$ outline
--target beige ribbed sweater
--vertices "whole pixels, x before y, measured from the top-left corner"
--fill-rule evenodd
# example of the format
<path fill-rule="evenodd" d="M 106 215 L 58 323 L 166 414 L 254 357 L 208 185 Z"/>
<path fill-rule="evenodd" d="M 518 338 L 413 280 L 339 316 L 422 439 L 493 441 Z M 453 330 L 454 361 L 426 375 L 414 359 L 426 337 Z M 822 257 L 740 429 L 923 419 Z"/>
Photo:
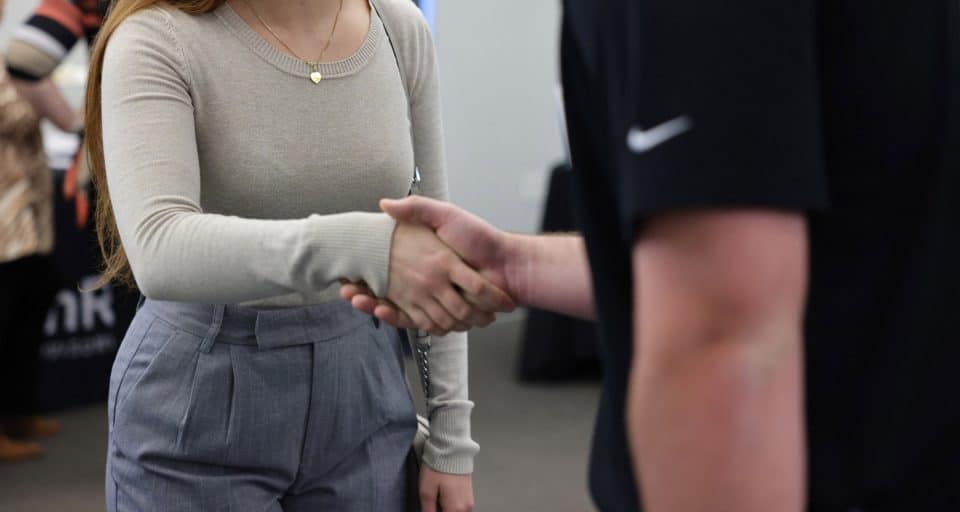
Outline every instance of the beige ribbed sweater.
<path fill-rule="evenodd" d="M 435 51 L 428 27 L 416 7 L 407 0 L 381 0 L 381 15 L 387 18 L 409 82 L 409 109 L 398 66 L 380 18 L 375 13 L 362 48 L 345 60 L 320 66 L 325 80 L 317 85 L 307 79 L 311 69 L 303 62 L 277 50 L 257 34 L 227 5 L 200 17 L 158 7 L 137 14 L 122 24 L 108 45 L 103 74 L 103 123 L 108 185 L 124 247 L 142 294 L 154 299 L 208 303 L 241 303 L 258 307 L 279 307 L 332 300 L 337 279 L 364 280 L 381 296 L 387 290 L 389 253 L 395 222 L 377 210 L 378 199 L 402 197 L 407 193 L 415 165 L 421 169 L 424 196 L 447 197 Z M 472 404 L 467 398 L 467 348 L 465 335 L 450 335 L 433 341 L 431 418 L 434 434 L 426 449 L 425 462 L 438 471 L 469 474 L 477 447 L 470 438 L 469 418 Z"/>

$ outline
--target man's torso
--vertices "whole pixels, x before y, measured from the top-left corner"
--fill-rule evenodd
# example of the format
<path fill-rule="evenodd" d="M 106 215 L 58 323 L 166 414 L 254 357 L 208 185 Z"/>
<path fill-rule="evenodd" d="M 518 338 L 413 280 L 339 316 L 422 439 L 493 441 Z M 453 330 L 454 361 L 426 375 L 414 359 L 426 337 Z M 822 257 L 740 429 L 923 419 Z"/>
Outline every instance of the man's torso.
<path fill-rule="evenodd" d="M 960 276 L 954 264 L 960 256 L 960 204 L 949 197 L 960 185 L 960 19 L 956 2 L 937 1 L 906 7 L 898 2 L 863 3 L 845 1 L 809 3 L 809 18 L 764 19 L 762 11 L 734 12 L 719 24 L 782 24 L 783 38 L 808 33 L 815 66 L 804 75 L 785 75 L 803 55 L 783 54 L 784 63 L 754 69 L 765 76 L 816 81 L 811 87 L 816 113 L 771 118 L 764 130 L 798 131 L 782 140 L 807 142 L 803 154 L 811 159 L 810 172 L 823 175 L 802 185 L 810 190 L 794 196 L 774 191 L 768 198 L 748 196 L 744 202 L 803 211 L 810 209 L 811 283 L 807 320 L 807 388 L 812 510 L 942 510 L 958 504 L 960 473 L 960 441 L 952 434 L 960 424 L 960 406 L 950 395 L 960 383 L 954 360 L 960 324 L 949 309 L 960 302 Z M 649 63 L 671 59 L 670 39 L 645 37 L 644 24 L 665 9 L 656 2 L 594 2 L 567 0 L 564 66 L 570 122 L 591 125 L 570 130 L 580 195 L 578 202 L 593 265 L 608 371 L 595 442 L 592 488 L 604 510 L 631 510 L 633 491 L 623 423 L 624 391 L 632 347 L 630 241 L 624 208 L 655 214 L 658 208 L 684 208 L 683 200 L 654 202 L 645 210 L 623 198 L 638 173 L 648 172 L 646 165 L 629 166 L 618 156 L 627 140 L 621 113 L 647 113 L 661 105 L 678 106 L 676 116 L 682 116 L 683 97 L 657 97 L 649 83 L 672 78 L 650 76 L 659 69 Z M 685 182 L 714 179 L 713 156 L 702 169 L 686 170 L 687 153 L 722 154 L 723 148 L 705 145 L 691 135 L 689 145 L 681 138 L 649 151 L 650 169 L 671 162 L 655 153 L 678 152 L 676 173 L 690 174 L 657 194 L 686 198 Z M 735 206 L 738 187 L 757 195 L 757 177 L 737 184 L 735 168 L 725 185 L 713 191 L 718 206 Z M 760 140 L 750 158 L 771 158 L 771 176 L 779 179 L 776 160 L 794 147 L 764 147 Z M 694 30 L 684 35 L 686 49 L 716 43 Z M 693 130 L 710 131 L 709 106 L 693 122 Z M 699 88 L 724 87 L 723 79 L 706 76 Z M 729 131 L 747 134 L 757 126 L 738 126 L 735 117 Z M 786 89 L 770 100 L 794 101 Z M 717 141 L 729 141 L 730 134 L 716 134 Z M 694 69 L 677 80 L 697 76 Z M 784 183 L 797 178 L 784 172 Z M 732 66 L 743 64 L 731 55 Z"/>

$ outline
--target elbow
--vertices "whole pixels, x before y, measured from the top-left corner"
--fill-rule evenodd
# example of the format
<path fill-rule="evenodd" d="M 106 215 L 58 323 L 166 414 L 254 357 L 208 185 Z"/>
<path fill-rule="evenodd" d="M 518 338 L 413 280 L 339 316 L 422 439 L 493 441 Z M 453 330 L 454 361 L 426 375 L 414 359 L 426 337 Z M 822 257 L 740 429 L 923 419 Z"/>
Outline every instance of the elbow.
<path fill-rule="evenodd" d="M 692 307 L 676 321 L 653 322 L 650 329 L 640 328 L 640 352 L 648 367 L 659 373 L 716 371 L 722 374 L 754 382 L 761 382 L 777 376 L 783 369 L 796 367 L 801 357 L 803 333 L 803 308 L 798 304 L 774 304 L 778 301 L 750 299 L 744 302 L 733 293 L 728 300 L 712 303 L 699 308 Z"/>
<path fill-rule="evenodd" d="M 184 295 L 184 290 L 189 288 L 183 281 L 191 279 L 185 276 L 189 269 L 178 246 L 172 237 L 184 217 L 193 213 L 175 209 L 162 209 L 143 216 L 125 235 L 121 224 L 121 238 L 124 242 L 129 265 L 140 293 L 148 299 L 166 301 L 185 301 L 190 299 Z"/>
<path fill-rule="evenodd" d="M 176 266 L 165 262 L 166 257 L 162 252 L 146 244 L 138 243 L 133 251 L 127 250 L 128 263 L 139 291 L 146 299 L 165 301 L 183 300 L 178 294 L 178 288 L 173 275 L 167 270 Z"/>
<path fill-rule="evenodd" d="M 142 261 L 135 264 L 131 261 L 131 267 L 137 287 L 141 295 L 148 299 L 162 301 L 167 301 L 178 300 L 175 291 L 176 287 L 170 285 L 171 280 L 164 273 L 160 271 L 158 266 Z"/>
<path fill-rule="evenodd" d="M 699 290 L 699 294 L 689 295 L 674 303 L 675 310 L 656 315 L 650 314 L 644 316 L 647 322 L 638 322 L 639 352 L 662 372 L 688 371 L 704 365 L 761 380 L 797 363 L 801 356 L 805 294 L 805 271 L 790 269 L 767 277 L 755 275 L 751 278 L 731 280 L 716 287 Z"/>
<path fill-rule="evenodd" d="M 761 375 L 793 364 L 800 357 L 807 282 L 807 257 L 805 224 L 800 216 L 761 212 L 709 213 L 697 216 L 665 220 L 663 225 L 653 225 L 645 239 L 637 243 L 634 257 L 638 278 L 635 299 L 637 353 L 650 365 L 663 371 L 686 371 L 688 365 L 710 364 Z"/>

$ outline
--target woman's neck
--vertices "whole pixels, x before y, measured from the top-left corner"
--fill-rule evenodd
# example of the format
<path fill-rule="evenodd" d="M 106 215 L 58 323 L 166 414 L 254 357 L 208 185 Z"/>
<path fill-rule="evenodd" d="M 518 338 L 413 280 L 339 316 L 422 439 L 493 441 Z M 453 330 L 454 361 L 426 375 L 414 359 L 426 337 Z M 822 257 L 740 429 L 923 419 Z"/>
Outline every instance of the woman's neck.
<path fill-rule="evenodd" d="M 315 30 L 318 25 L 328 24 L 335 17 L 340 6 L 341 0 L 246 0 L 256 11 L 260 15 L 273 26 L 288 31 Z M 354 0 L 342 0 L 345 6 Z"/>
<path fill-rule="evenodd" d="M 338 20 L 341 0 L 228 0 L 231 7 L 262 37 L 282 52 L 293 53 L 298 57 L 307 61 L 320 60 L 328 62 L 345 58 L 353 54 L 362 44 L 367 34 L 371 16 L 369 0 L 343 0 L 343 8 Z M 337 21 L 336 31 L 330 45 L 327 47 L 328 37 L 335 21 Z M 271 26 L 269 31 L 258 16 Z"/>

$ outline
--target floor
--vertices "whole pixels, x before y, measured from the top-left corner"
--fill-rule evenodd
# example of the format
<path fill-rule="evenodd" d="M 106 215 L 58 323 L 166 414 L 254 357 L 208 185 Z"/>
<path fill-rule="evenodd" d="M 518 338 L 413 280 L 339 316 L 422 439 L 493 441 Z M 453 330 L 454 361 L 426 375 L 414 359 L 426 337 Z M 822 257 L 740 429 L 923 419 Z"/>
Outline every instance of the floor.
<path fill-rule="evenodd" d="M 519 384 L 512 378 L 520 323 L 513 319 L 473 333 L 471 347 L 471 396 L 477 404 L 474 414 L 474 437 L 481 445 L 474 480 L 478 511 L 526 511 L 577 512 L 593 510 L 586 493 L 586 462 L 593 416 L 599 389 L 595 383 L 582 383 L 559 386 L 532 386 Z M 103 487 L 103 467 L 106 448 L 106 414 L 104 405 L 63 413 L 64 433 L 47 443 L 47 454 L 40 460 L 14 465 L 0 465 L 0 512 L 99 512 L 104 510 Z"/>

